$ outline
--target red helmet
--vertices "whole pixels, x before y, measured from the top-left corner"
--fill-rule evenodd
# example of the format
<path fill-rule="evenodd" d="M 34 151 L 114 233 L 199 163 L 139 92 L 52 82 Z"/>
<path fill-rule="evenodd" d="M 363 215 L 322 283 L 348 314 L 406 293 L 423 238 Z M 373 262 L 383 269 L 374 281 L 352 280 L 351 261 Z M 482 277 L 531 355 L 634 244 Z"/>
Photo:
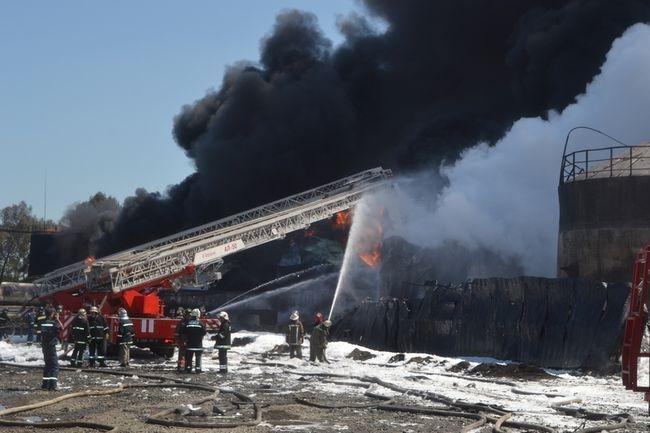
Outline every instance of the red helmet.
<path fill-rule="evenodd" d="M 323 322 L 324 321 L 324 317 L 322 313 L 318 312 L 314 317 L 314 323 L 317 325 Z"/>

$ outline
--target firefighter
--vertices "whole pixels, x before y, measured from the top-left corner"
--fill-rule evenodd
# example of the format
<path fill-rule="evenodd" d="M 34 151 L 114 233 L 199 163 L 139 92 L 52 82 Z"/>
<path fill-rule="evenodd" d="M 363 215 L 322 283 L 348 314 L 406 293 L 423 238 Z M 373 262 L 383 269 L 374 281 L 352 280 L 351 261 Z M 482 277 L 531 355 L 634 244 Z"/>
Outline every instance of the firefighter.
<path fill-rule="evenodd" d="M 32 343 L 34 339 L 34 329 L 36 320 L 36 316 L 33 308 L 29 308 L 24 317 L 25 322 L 27 326 L 27 339 L 28 345 Z"/>
<path fill-rule="evenodd" d="M 189 309 L 184 310 L 180 306 L 177 313 L 180 319 L 177 325 L 176 332 L 176 338 L 178 349 L 177 371 L 181 373 L 184 369 L 186 360 L 186 340 L 185 327 L 190 320 Z"/>
<path fill-rule="evenodd" d="M 228 313 L 224 311 L 217 313 L 220 323 L 217 333 L 212 339 L 215 340 L 215 348 L 218 349 L 219 364 L 219 374 L 226 374 L 228 370 L 227 354 L 231 347 L 231 328 Z"/>
<path fill-rule="evenodd" d="M 133 342 L 133 338 L 134 332 L 133 325 L 125 309 L 121 307 L 118 311 L 119 320 L 119 324 L 117 337 L 117 341 L 119 345 L 119 361 L 121 367 L 126 367 L 130 365 L 130 348 Z"/>
<path fill-rule="evenodd" d="M 41 342 L 41 323 L 47 319 L 47 317 L 45 313 L 45 309 L 42 307 L 40 307 L 36 316 L 35 321 L 34 328 L 36 335 L 36 342 Z"/>
<path fill-rule="evenodd" d="M 322 362 L 331 363 L 327 360 L 325 352 L 327 345 L 327 338 L 329 333 L 329 329 L 332 321 L 326 320 L 314 328 L 311 335 L 310 344 L 310 361 L 314 362 L 317 360 Z"/>
<path fill-rule="evenodd" d="M 56 346 L 59 342 L 59 336 L 62 329 L 62 325 L 56 312 L 53 308 L 49 308 L 44 312 L 45 318 L 40 322 L 41 340 L 44 363 L 44 369 L 41 389 L 57 391 L 58 383 L 58 372 L 59 368 L 58 361 L 58 357 L 56 351 Z"/>
<path fill-rule="evenodd" d="M 68 351 L 69 339 L 64 339 L 61 343 L 63 353 L 67 355 Z M 63 312 L 63 307 L 60 305 L 55 306 L 55 310 L 59 317 L 60 318 Z"/>
<path fill-rule="evenodd" d="M 99 313 L 99 309 L 95 306 L 90 307 L 90 314 L 88 319 L 90 332 L 89 351 L 89 366 L 94 367 L 96 362 L 98 362 L 100 367 L 106 367 L 105 358 L 105 341 L 109 330 L 105 318 Z"/>
<path fill-rule="evenodd" d="M 185 358 L 185 372 L 190 373 L 192 369 L 192 361 L 195 357 L 195 373 L 202 373 L 201 361 L 203 350 L 202 340 L 206 333 L 205 325 L 199 321 L 200 315 L 200 310 L 196 308 L 191 311 L 189 321 L 185 324 L 183 333 L 186 341 Z"/>
<path fill-rule="evenodd" d="M 78 310 L 77 315 L 73 320 L 70 326 L 71 326 L 70 339 L 74 345 L 74 348 L 71 357 L 71 366 L 76 367 L 82 366 L 83 360 L 83 356 L 89 340 L 89 326 L 86 311 L 84 308 Z"/>
<path fill-rule="evenodd" d="M 302 344 L 304 341 L 304 327 L 302 323 L 299 319 L 298 311 L 294 311 L 290 316 L 290 321 L 287 328 L 286 341 L 289 346 L 290 358 L 297 358 L 302 359 Z"/>
<path fill-rule="evenodd" d="M 314 315 L 312 330 L 314 329 L 324 321 L 324 317 L 322 313 L 319 312 Z M 311 339 L 310 342 L 310 360 L 313 361 L 315 360 L 314 345 L 311 344 Z"/>

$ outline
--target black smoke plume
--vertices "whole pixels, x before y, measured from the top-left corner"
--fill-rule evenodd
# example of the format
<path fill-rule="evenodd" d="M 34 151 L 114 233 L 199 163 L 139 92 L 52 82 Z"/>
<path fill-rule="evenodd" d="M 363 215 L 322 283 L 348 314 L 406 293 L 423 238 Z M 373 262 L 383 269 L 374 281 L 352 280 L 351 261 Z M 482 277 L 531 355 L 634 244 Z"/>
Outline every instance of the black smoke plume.
<path fill-rule="evenodd" d="M 501 138 L 515 120 L 525 116 L 544 116 L 549 109 L 560 110 L 575 100 L 598 71 L 613 40 L 633 23 L 650 21 L 650 3 L 643 0 L 502 0 L 498 2 L 486 0 L 364 0 L 368 15 L 384 21 L 385 31 L 375 31 L 371 22 L 359 14 L 340 21 L 345 43 L 335 48 L 319 29 L 315 15 L 294 10 L 280 13 L 271 32 L 262 40 L 259 63 L 241 63 L 228 68 L 220 88 L 182 109 L 174 121 L 173 133 L 176 140 L 196 166 L 196 172 L 163 194 L 138 190 L 135 196 L 127 199 L 112 231 L 97 241 L 100 256 L 263 203 L 377 165 L 406 170 L 434 165 L 443 160 L 454 160 L 462 150 L 481 141 L 492 143 Z"/>

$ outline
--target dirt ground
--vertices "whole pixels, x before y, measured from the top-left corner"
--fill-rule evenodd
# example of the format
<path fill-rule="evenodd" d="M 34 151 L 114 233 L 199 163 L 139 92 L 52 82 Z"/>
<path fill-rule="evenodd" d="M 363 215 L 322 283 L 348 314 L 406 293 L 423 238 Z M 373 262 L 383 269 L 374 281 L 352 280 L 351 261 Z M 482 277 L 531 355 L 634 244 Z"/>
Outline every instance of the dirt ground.
<path fill-rule="evenodd" d="M 189 382 L 236 389 L 263 403 L 262 425 L 254 427 L 239 427 L 235 429 L 202 429 L 196 431 L 231 431 L 240 432 L 295 431 L 408 432 L 457 432 L 472 421 L 467 419 L 426 416 L 414 414 L 378 411 L 373 409 L 322 409 L 296 404 L 295 397 L 331 404 L 368 404 L 378 402 L 363 396 L 362 390 L 355 394 L 317 395 L 310 389 L 310 382 L 321 379 L 296 377 L 288 382 L 285 377 L 279 382 L 271 375 L 259 376 L 243 372 L 222 378 L 211 372 L 200 375 L 178 375 L 174 372 L 139 368 L 138 373 L 158 374 L 172 378 L 184 377 Z M 73 420 L 108 424 L 118 427 L 120 432 L 138 432 L 187 431 L 179 427 L 168 427 L 144 423 L 147 416 L 169 408 L 181 407 L 209 396 L 210 392 L 177 388 L 171 382 L 168 387 L 127 389 L 116 395 L 72 399 L 53 405 L 2 418 L 21 421 L 64 421 Z M 67 393 L 91 389 L 107 389 L 122 384 L 162 383 L 157 381 L 62 370 L 60 377 L 61 390 L 57 392 L 39 390 L 41 370 L 2 366 L 0 373 L 0 402 L 7 407 L 29 404 L 53 398 Z M 225 415 L 213 415 L 211 403 L 202 405 L 201 409 L 182 415 L 170 415 L 165 418 L 199 422 L 240 421 L 253 419 L 253 410 L 246 405 L 236 406 L 238 399 L 231 395 L 220 394 L 214 405 L 223 410 Z M 2 427 L 2 431 L 8 433 L 44 430 L 25 427 Z M 60 432 L 80 432 L 89 430 L 78 428 L 63 428 Z M 397 398 L 396 403 L 410 404 Z"/>
<path fill-rule="evenodd" d="M 466 418 L 448 417 L 400 412 L 391 412 L 366 407 L 330 409 L 307 406 L 297 402 L 297 398 L 327 405 L 375 405 L 383 403 L 364 394 L 366 389 L 351 385 L 349 380 L 309 375 L 308 369 L 287 363 L 285 356 L 252 350 L 234 356 L 239 358 L 228 375 L 220 376 L 214 370 L 199 374 L 178 374 L 172 368 L 174 364 L 152 356 L 150 352 L 135 350 L 135 367 L 128 370 L 111 367 L 104 370 L 115 373 L 126 372 L 140 376 L 134 377 L 76 370 L 62 370 L 59 377 L 60 390 L 56 392 L 42 391 L 40 387 L 42 372 L 40 368 L 0 365 L 0 409 L 36 403 L 74 392 L 115 389 L 121 385 L 130 386 L 117 394 L 70 399 L 56 404 L 12 415 L 2 416 L 2 420 L 41 422 L 64 421 L 82 421 L 112 425 L 122 432 L 178 432 L 193 431 L 278 432 L 293 431 L 316 432 L 398 432 L 405 433 L 428 432 L 457 432 L 474 421 Z M 483 386 L 488 377 L 507 383 L 518 379 L 516 386 L 531 389 L 552 387 L 541 370 L 523 366 L 513 367 L 486 363 L 469 370 L 469 363 L 460 362 L 457 371 L 468 381 L 468 390 Z M 233 428 L 188 429 L 183 427 L 170 427 L 147 423 L 147 417 L 169 409 L 176 410 L 161 418 L 166 420 L 196 423 L 229 423 L 254 420 L 254 409 L 229 393 L 214 394 L 209 390 L 186 389 L 173 381 L 180 380 L 186 383 L 239 391 L 256 401 L 262 409 L 262 424 Z M 438 381 L 414 371 L 404 371 L 403 379 L 431 384 L 431 392 L 449 392 L 450 388 L 443 388 L 442 379 L 454 381 L 452 389 L 459 386 L 458 379 L 441 376 Z M 392 405 L 436 407 L 435 403 L 413 395 L 393 393 Z M 639 423 L 627 426 L 624 431 L 635 433 L 649 431 L 645 416 Z M 45 431 L 32 427 L 2 427 L 2 433 Z M 503 400 L 493 387 L 481 390 L 493 396 L 493 405 L 499 406 Z M 345 361 L 338 359 L 327 372 L 336 373 L 345 371 Z M 436 361 L 431 357 L 414 357 L 405 369 L 417 362 L 424 363 Z M 100 431 L 83 428 L 58 428 L 59 432 Z M 474 431 L 484 433 L 493 431 L 490 423 Z M 195 403 L 210 396 L 215 397 L 215 401 L 199 404 Z M 147 375 L 164 376 L 165 381 L 142 377 Z M 576 428 L 561 428 L 558 433 L 573 432 Z M 346 368 L 363 366 L 355 361 Z M 376 393 L 386 389 L 379 387 L 370 389 Z M 574 419 L 574 426 L 579 426 L 583 421 Z M 282 366 L 268 368 L 270 362 Z M 134 387 L 155 384 L 159 387 Z M 346 385 L 331 383 L 342 380 Z M 510 432 L 525 431 L 506 428 Z M 511 399 L 505 406 L 514 405 Z M 63 360 L 61 366 L 68 366 Z"/>

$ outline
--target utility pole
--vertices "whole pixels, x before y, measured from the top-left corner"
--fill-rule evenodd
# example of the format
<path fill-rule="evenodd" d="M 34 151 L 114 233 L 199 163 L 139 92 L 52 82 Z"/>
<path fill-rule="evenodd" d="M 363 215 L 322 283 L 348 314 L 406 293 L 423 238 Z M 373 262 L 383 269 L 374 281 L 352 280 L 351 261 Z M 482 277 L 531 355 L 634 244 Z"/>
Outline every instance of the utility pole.
<path fill-rule="evenodd" d="M 46 229 L 47 213 L 46 215 L 47 201 L 47 168 L 45 168 L 44 179 L 44 195 L 43 216 L 43 229 Z"/>

